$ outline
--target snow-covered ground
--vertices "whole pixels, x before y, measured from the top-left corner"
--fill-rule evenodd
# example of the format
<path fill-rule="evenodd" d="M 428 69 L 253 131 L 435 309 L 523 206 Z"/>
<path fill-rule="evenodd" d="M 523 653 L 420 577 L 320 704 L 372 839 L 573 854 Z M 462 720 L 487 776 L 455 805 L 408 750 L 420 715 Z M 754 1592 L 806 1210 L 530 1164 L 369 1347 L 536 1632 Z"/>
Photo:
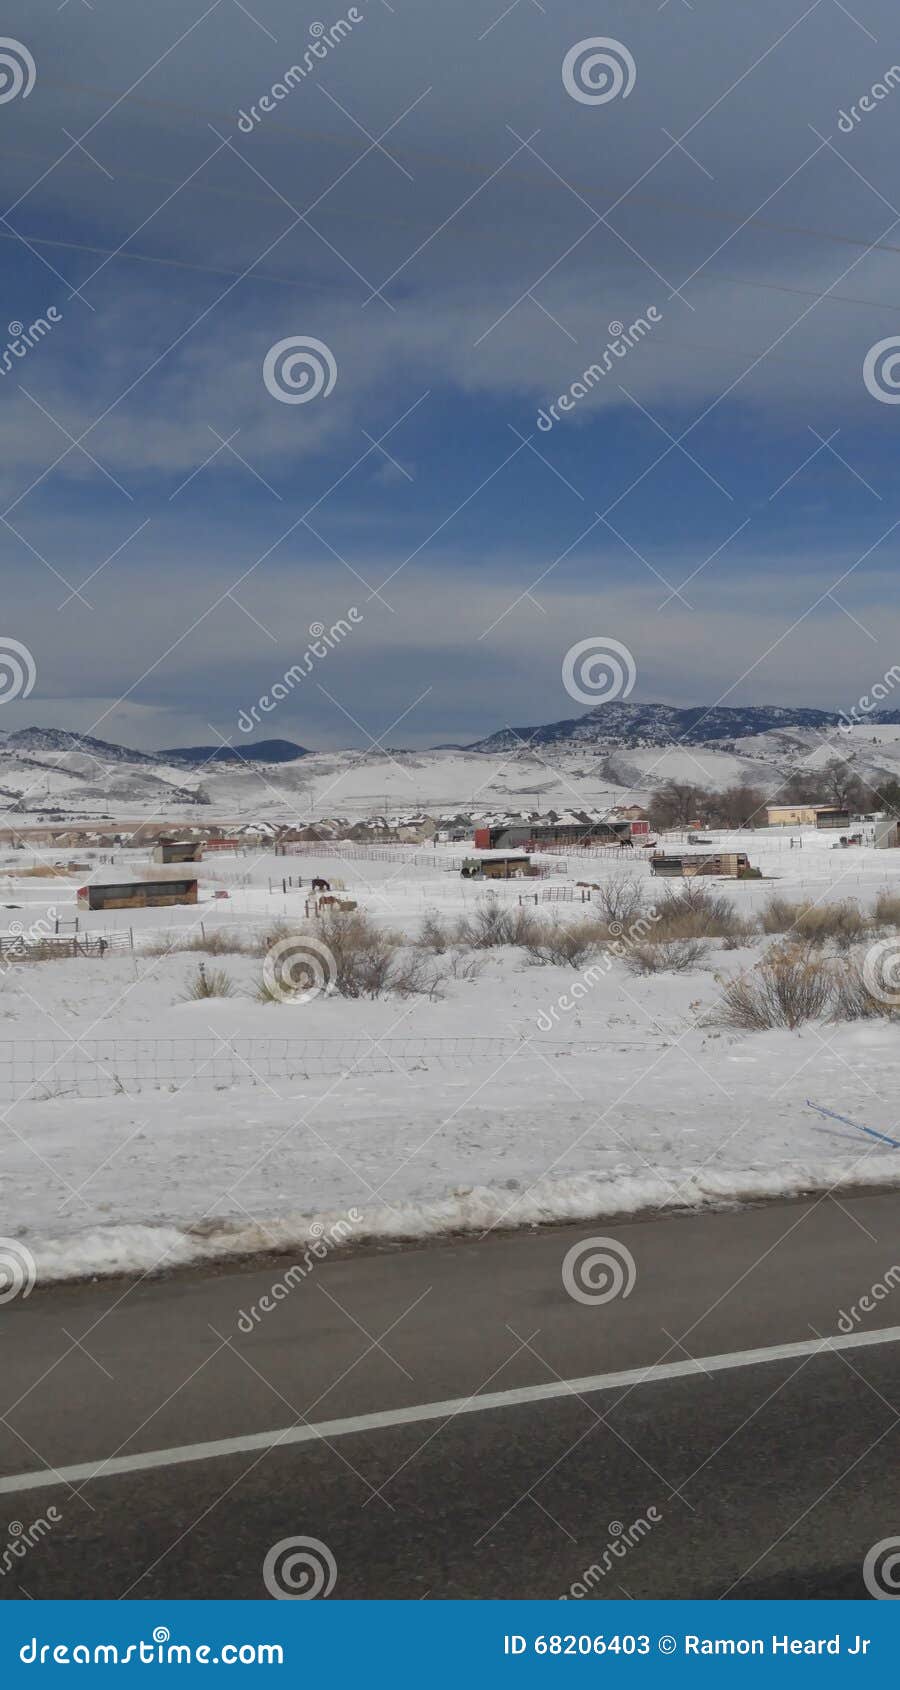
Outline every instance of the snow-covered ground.
<path fill-rule="evenodd" d="M 258 937 L 284 916 L 302 916 L 309 876 L 322 872 L 379 922 L 413 935 L 428 910 L 453 919 L 489 895 L 448 865 L 466 849 L 453 846 L 394 859 L 242 854 L 203 862 L 199 908 L 78 915 L 82 929 L 133 936 L 135 945 L 102 958 L 20 963 L 0 974 L 0 1233 L 29 1247 L 42 1277 L 163 1267 L 237 1251 L 301 1246 L 337 1217 L 356 1239 L 514 1225 L 899 1179 L 900 1152 L 813 1113 L 807 1099 L 889 1133 L 896 1124 L 900 1030 L 888 1020 L 753 1035 L 725 1032 L 706 1024 L 725 978 L 753 965 L 763 944 L 727 951 L 716 943 L 690 973 L 636 976 L 619 960 L 592 972 L 531 964 L 520 949 L 489 950 L 474 978 L 444 976 L 439 996 L 263 1004 L 254 997 L 262 961 L 246 954 L 204 958 L 207 968 L 225 968 L 236 992 L 230 999 L 183 1001 L 197 955 L 152 956 L 144 947 L 164 930 L 228 927 Z M 746 850 L 768 879 L 726 885 L 739 911 L 750 914 L 771 895 L 872 903 L 881 888 L 900 889 L 900 852 L 835 848 L 835 838 L 809 832 L 715 836 L 716 845 Z M 0 859 L 0 928 L 73 923 L 82 868 L 57 881 L 23 876 L 21 851 Z M 648 903 L 678 892 L 679 884 L 651 880 L 647 861 L 569 857 L 545 881 L 496 885 L 493 895 L 506 903 L 624 875 L 645 879 Z M 112 880 L 148 868 L 147 858 L 127 851 L 92 873 Z M 579 916 L 581 902 L 545 903 L 538 913 Z M 288 874 L 305 885 L 281 891 Z"/>

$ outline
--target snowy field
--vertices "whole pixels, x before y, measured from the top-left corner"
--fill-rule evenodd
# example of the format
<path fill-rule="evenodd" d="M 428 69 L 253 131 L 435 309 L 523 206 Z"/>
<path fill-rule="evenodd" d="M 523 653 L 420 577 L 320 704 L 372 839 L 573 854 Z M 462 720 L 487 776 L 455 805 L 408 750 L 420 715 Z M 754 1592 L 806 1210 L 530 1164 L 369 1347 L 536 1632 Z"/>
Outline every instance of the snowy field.
<path fill-rule="evenodd" d="M 162 1268 L 233 1252 L 300 1247 L 338 1218 L 356 1239 L 494 1228 L 898 1180 L 900 1152 L 813 1112 L 807 1099 L 896 1137 L 900 1027 L 887 1019 L 809 1023 L 799 1031 L 733 1032 L 708 1024 L 726 979 L 753 968 L 767 941 L 725 950 L 717 940 L 688 972 L 635 975 L 620 958 L 593 969 L 534 964 L 520 947 L 468 952 L 455 978 L 445 957 L 434 959 L 443 976 L 434 995 L 353 1000 L 324 994 L 304 1004 L 257 1001 L 262 955 L 150 954 L 178 935 L 223 929 L 260 942 L 279 921 L 303 919 L 310 875 L 323 874 L 382 926 L 414 938 L 428 912 L 452 922 L 490 896 L 487 885 L 462 881 L 454 865 L 466 847 L 389 853 L 397 860 L 251 854 L 211 857 L 198 866 L 202 900 L 197 908 L 86 913 L 74 904 L 78 884 L 150 873 L 147 855 L 118 851 L 115 863 L 50 879 L 26 875 L 27 853 L 0 856 L 0 930 L 42 933 L 102 932 L 115 941 L 104 957 L 33 961 L 0 969 L 0 1233 L 27 1245 L 43 1278 Z M 717 847 L 745 850 L 767 877 L 761 882 L 707 882 L 749 917 L 772 896 L 827 902 L 850 898 L 867 910 L 884 888 L 900 893 L 900 852 L 837 848 L 834 837 L 808 832 L 713 836 Z M 555 860 L 545 880 L 497 884 L 492 895 L 503 904 L 538 896 L 537 915 L 573 921 L 590 912 L 575 882 L 644 879 L 647 905 L 679 893 L 683 883 L 656 881 L 638 854 Z M 184 1001 L 199 962 L 228 973 L 233 997 Z M 305 883 L 282 891 L 283 876 Z"/>

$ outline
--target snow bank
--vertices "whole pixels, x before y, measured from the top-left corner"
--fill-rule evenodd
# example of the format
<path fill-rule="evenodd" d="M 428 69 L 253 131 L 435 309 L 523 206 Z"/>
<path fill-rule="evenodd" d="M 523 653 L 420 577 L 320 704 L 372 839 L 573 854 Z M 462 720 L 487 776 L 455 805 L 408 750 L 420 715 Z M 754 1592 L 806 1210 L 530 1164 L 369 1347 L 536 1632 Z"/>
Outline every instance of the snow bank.
<path fill-rule="evenodd" d="M 542 1182 L 518 1196 L 508 1189 L 483 1186 L 454 1190 L 439 1200 L 357 1209 L 362 1219 L 343 1240 L 345 1247 L 389 1239 L 406 1241 L 567 1222 L 610 1221 L 644 1211 L 674 1212 L 775 1198 L 798 1197 L 860 1184 L 860 1168 L 841 1163 L 811 1165 L 796 1162 L 768 1172 L 753 1168 L 722 1172 L 672 1170 L 672 1179 L 628 1178 L 617 1180 L 590 1174 Z M 254 1224 L 225 1221 L 196 1229 L 146 1225 L 109 1225 L 66 1238 L 32 1243 L 40 1283 L 124 1274 L 154 1274 L 182 1266 L 274 1251 L 302 1251 L 347 1216 L 331 1210 L 318 1215 L 284 1215 Z M 865 1155 L 864 1184 L 892 1186 L 900 1180 L 897 1155 L 888 1151 Z M 672 1182 L 678 1181 L 679 1201 L 672 1199 Z"/>

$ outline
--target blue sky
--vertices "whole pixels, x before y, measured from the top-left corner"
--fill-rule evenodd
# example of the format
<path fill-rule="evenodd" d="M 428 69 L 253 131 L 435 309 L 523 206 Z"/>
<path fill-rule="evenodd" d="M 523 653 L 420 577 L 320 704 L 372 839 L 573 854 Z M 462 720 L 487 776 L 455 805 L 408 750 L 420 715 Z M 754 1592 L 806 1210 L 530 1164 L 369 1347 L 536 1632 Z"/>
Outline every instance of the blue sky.
<path fill-rule="evenodd" d="M 849 708 L 898 658 L 900 408 L 875 398 L 862 377 L 868 349 L 900 332 L 899 89 L 881 79 L 900 58 L 900 27 L 887 0 L 840 8 L 834 0 L 762 0 L 744 12 L 699 0 L 609 6 L 496 0 L 365 0 L 350 31 L 247 135 L 237 121 L 346 9 L 278 0 L 12 1 L 3 30 L 34 61 L 34 88 L 0 101 L 3 169 L 3 322 L 29 324 L 53 307 L 61 318 L 1 379 L 0 558 L 5 636 L 27 645 L 37 671 L 32 693 L 3 704 L 0 728 L 59 724 L 144 747 L 235 737 L 237 720 L 306 650 L 309 626 L 360 610 L 361 622 L 270 721 L 271 732 L 314 746 L 433 743 L 574 714 L 560 675 L 565 651 L 588 635 L 626 643 L 638 669 L 634 696 L 677 703 L 778 702 Z M 296 406 L 273 399 L 262 378 L 266 352 L 287 337 L 324 342 L 336 368 L 333 390 Z M 632 91 L 600 102 L 573 99 L 560 73 L 570 47 L 602 34 L 636 67 Z M 536 418 L 604 353 L 613 322 L 631 323 L 653 306 L 661 320 L 548 432 Z M 837 120 L 855 104 L 860 117 L 845 134 Z"/>

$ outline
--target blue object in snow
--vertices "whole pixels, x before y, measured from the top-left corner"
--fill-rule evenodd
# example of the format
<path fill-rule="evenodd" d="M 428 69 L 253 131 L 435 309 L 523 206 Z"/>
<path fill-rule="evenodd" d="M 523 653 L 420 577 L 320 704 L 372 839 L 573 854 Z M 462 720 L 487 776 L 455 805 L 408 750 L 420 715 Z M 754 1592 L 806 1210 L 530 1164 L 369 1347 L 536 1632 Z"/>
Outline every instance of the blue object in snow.
<path fill-rule="evenodd" d="M 856 1122 L 851 1119 L 822 1106 L 818 1105 L 807 1099 L 807 1106 L 824 1116 L 831 1118 L 843 1124 L 850 1126 L 891 1146 L 900 1149 L 900 1141 L 876 1130 Z"/>

